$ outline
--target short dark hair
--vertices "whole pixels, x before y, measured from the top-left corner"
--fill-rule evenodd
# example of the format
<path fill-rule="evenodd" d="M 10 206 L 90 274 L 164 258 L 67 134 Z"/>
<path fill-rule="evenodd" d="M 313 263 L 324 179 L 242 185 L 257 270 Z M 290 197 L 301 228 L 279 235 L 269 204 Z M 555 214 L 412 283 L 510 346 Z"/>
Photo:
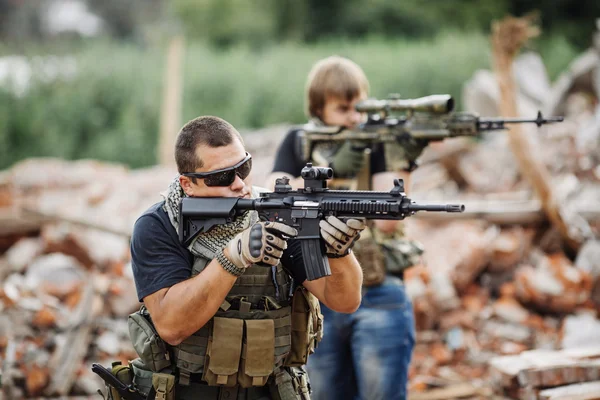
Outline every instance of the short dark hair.
<path fill-rule="evenodd" d="M 220 118 L 212 116 L 201 116 L 190 121 L 183 126 L 177 136 L 175 148 L 175 158 L 179 174 L 192 172 L 203 166 L 203 162 L 196 153 L 196 150 L 199 145 L 206 145 L 210 147 L 220 147 L 230 145 L 236 137 L 243 145 L 243 141 L 238 131 L 228 122 Z"/>

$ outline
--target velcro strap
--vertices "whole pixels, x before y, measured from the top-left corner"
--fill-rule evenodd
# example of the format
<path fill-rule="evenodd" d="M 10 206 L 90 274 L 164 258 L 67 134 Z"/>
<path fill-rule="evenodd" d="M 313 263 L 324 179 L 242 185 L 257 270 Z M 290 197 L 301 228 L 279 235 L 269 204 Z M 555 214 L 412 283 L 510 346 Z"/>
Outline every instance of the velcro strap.
<path fill-rule="evenodd" d="M 291 339 L 290 335 L 285 335 L 276 337 L 274 343 L 275 347 L 288 346 L 292 345 L 291 344 Z"/>
<path fill-rule="evenodd" d="M 224 299 L 222 304 L 220 305 L 220 309 L 224 311 L 228 311 L 231 306 L 231 304 L 225 299 Z"/>
<path fill-rule="evenodd" d="M 189 386 L 190 382 L 190 373 L 186 371 L 180 369 L 179 372 L 179 384 L 185 386 Z"/>
<path fill-rule="evenodd" d="M 270 283 L 271 279 L 270 275 L 242 275 L 238 277 L 235 284 L 242 286 L 264 286 Z"/>
<path fill-rule="evenodd" d="M 241 312 L 246 313 L 250 312 L 251 306 L 252 304 L 249 302 L 242 300 L 240 301 L 239 310 Z"/>
<path fill-rule="evenodd" d="M 208 338 L 199 336 L 198 336 L 193 335 L 185 339 L 183 343 L 187 345 L 192 345 L 197 346 L 206 347 L 208 343 Z"/>
<path fill-rule="evenodd" d="M 274 320 L 274 325 L 275 329 L 281 328 L 286 326 L 290 326 L 291 324 L 291 315 L 287 315 L 287 316 L 280 318 Z"/>
<path fill-rule="evenodd" d="M 205 356 L 202 356 L 198 355 L 179 349 L 177 353 L 178 357 L 178 361 L 182 361 L 201 365 L 204 364 L 205 358 Z"/>

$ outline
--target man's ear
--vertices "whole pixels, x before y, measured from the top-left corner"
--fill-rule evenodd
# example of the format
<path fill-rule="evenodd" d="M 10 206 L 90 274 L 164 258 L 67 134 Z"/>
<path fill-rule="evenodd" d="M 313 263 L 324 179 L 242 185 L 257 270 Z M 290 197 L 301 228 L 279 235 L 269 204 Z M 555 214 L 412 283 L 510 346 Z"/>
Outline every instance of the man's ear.
<path fill-rule="evenodd" d="M 179 178 L 180 184 L 183 190 L 188 196 L 192 196 L 193 194 L 193 190 L 192 185 L 191 178 L 184 176 L 179 176 Z"/>

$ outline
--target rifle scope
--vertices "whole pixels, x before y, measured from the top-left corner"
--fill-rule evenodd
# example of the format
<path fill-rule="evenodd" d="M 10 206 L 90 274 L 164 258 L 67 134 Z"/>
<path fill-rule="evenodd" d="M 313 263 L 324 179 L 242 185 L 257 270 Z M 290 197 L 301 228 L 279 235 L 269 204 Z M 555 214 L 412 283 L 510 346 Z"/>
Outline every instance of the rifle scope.
<path fill-rule="evenodd" d="M 356 110 L 360 112 L 375 113 L 383 111 L 386 112 L 392 111 L 409 112 L 424 112 L 438 114 L 446 114 L 454 110 L 454 99 L 449 95 L 445 94 L 443 95 L 432 95 L 414 99 L 390 99 L 386 100 L 368 99 L 356 105 Z"/>
<path fill-rule="evenodd" d="M 312 166 L 312 163 L 308 163 L 301 171 L 301 177 L 305 179 L 314 180 L 327 180 L 333 178 L 333 169 L 326 167 L 316 167 Z"/>

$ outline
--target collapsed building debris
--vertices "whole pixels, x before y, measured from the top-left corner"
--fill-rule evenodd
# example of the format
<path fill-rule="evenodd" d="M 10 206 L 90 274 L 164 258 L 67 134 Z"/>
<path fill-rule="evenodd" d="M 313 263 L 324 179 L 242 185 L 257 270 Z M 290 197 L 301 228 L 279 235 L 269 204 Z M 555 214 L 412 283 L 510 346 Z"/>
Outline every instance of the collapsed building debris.
<path fill-rule="evenodd" d="M 406 284 L 414 305 L 417 328 L 417 343 L 411 367 L 411 399 L 470 398 L 569 399 L 600 399 L 600 319 L 600 256 L 597 238 L 600 232 L 600 170 L 598 166 L 600 150 L 600 55 L 600 31 L 594 47 L 583 54 L 555 84 L 549 84 L 542 60 L 531 52 L 516 58 L 513 68 L 516 85 L 517 109 L 521 117 L 530 116 L 539 109 L 551 115 L 565 115 L 565 123 L 526 132 L 527 138 L 549 172 L 553 202 L 571 235 L 582 241 L 577 252 L 569 248 L 557 229 L 552 227 L 531 183 L 525 177 L 509 147 L 506 135 L 491 132 L 476 146 L 464 151 L 449 163 L 430 153 L 441 152 L 448 141 L 428 150 L 423 158 L 434 161 L 414 173 L 411 195 L 418 200 L 423 196 L 440 201 L 461 201 L 468 209 L 459 221 L 436 216 L 406 221 L 408 234 L 426 245 L 422 265 L 406 273 Z M 480 70 L 464 87 L 465 108 L 485 116 L 498 115 L 501 98 L 495 73 Z M 477 251 L 486 237 L 490 240 L 483 254 Z M 444 182 L 451 177 L 459 187 Z M 481 387 L 493 391 L 485 395 L 481 394 Z"/>

